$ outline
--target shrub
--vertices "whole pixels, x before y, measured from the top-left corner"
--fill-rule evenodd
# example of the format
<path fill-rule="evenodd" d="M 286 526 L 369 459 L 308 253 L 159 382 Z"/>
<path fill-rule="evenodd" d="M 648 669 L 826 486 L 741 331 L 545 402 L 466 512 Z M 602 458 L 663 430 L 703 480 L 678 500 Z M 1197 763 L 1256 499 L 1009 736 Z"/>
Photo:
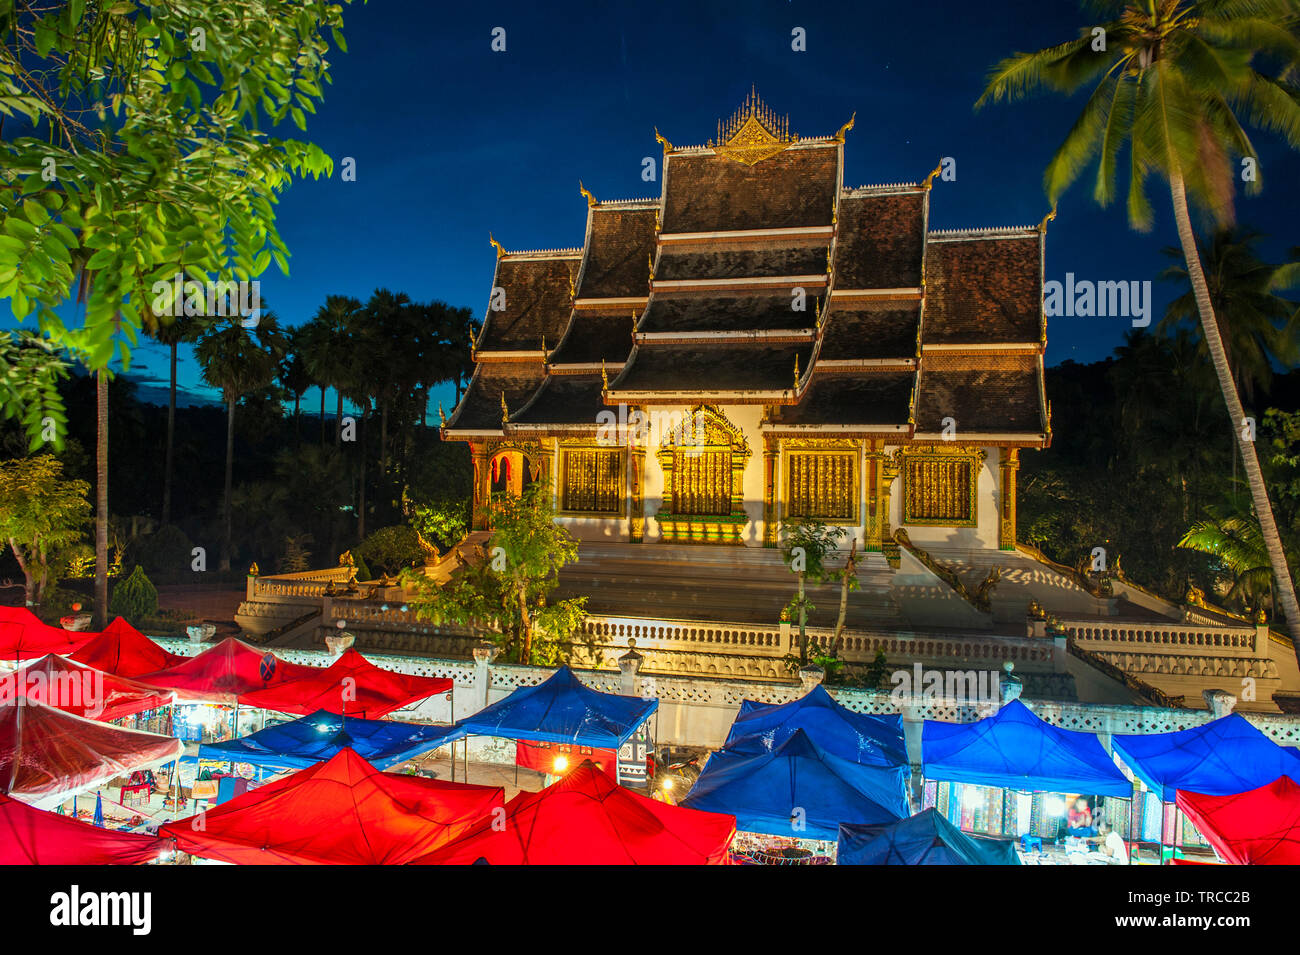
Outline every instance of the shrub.
<path fill-rule="evenodd" d="M 369 536 L 352 552 L 358 560 L 358 579 L 369 579 L 361 575 L 361 557 L 371 570 L 393 575 L 404 569 L 422 563 L 425 555 L 419 536 L 415 529 L 407 525 L 394 525 L 377 530 Z"/>
<path fill-rule="evenodd" d="M 133 622 L 157 613 L 158 607 L 157 591 L 147 576 L 142 566 L 137 565 L 129 577 L 117 584 L 113 591 L 109 604 L 109 616 L 121 616 Z"/>
<path fill-rule="evenodd" d="M 177 577 L 190 570 L 192 558 L 192 543 L 184 531 L 175 525 L 169 524 L 161 527 L 153 533 L 141 540 L 138 545 L 139 563 L 148 573 Z"/>

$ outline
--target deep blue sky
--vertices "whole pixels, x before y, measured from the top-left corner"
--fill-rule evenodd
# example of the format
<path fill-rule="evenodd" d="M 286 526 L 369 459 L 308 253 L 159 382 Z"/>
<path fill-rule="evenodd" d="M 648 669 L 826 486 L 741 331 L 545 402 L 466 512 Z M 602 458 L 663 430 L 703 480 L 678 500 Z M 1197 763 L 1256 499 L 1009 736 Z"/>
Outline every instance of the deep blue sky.
<path fill-rule="evenodd" d="M 273 268 L 262 277 L 264 300 L 291 326 L 308 319 L 331 292 L 366 298 L 378 285 L 471 308 L 478 317 L 485 311 L 494 261 L 489 230 L 510 250 L 581 245 L 586 211 L 578 179 L 603 200 L 658 195 L 660 184 L 641 181 L 641 158 L 660 157 L 654 127 L 677 145 L 703 144 L 755 83 L 764 100 L 801 135 L 831 134 L 856 111 L 846 150 L 845 185 L 920 180 L 943 155 L 957 158 L 958 181 L 936 183 L 931 200 L 931 228 L 1036 224 L 1047 211 L 1041 172 L 1082 105 L 1051 98 L 972 112 L 989 66 L 1006 53 L 1068 40 L 1086 20 L 1068 0 L 1021 0 L 835 4 L 798 2 L 510 3 L 457 4 L 373 1 L 346 11 L 349 52 L 332 54 L 334 82 L 307 133 L 337 161 L 332 180 L 297 182 L 283 197 L 278 221 L 292 255 L 290 278 Z M 1167 264 L 1159 249 L 1176 242 L 1166 186 L 1154 179 L 1149 186 L 1158 219 L 1146 236 L 1129 231 L 1122 207 L 1095 209 L 1086 181 L 1068 193 L 1049 232 L 1046 278 L 1148 279 Z M 1279 256 L 1300 239 L 1294 226 L 1300 159 L 1259 134 L 1266 188 L 1262 198 L 1239 198 L 1238 219 L 1274 237 L 1267 250 Z M 1123 319 L 1061 319 L 1049 323 L 1048 363 L 1103 359 L 1122 339 Z M 133 370 L 147 384 L 166 380 L 165 350 L 145 345 Z M 180 380 L 197 397 L 207 392 L 187 355 Z M 357 182 L 341 182 L 337 163 L 344 156 L 356 157 Z M 791 51 L 791 29 L 807 30 L 807 53 Z M 491 52 L 491 30 L 507 30 L 507 52 Z M 1171 296 L 1157 284 L 1157 308 Z"/>

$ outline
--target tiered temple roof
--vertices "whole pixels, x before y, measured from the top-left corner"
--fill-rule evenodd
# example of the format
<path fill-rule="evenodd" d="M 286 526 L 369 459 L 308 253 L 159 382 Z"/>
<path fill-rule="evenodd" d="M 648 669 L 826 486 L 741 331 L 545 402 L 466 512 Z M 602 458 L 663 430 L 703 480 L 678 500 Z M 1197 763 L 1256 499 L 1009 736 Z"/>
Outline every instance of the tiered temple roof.
<path fill-rule="evenodd" d="M 843 188 L 843 145 L 852 120 L 833 136 L 800 139 L 752 95 L 706 146 L 679 148 L 663 140 L 663 191 L 657 199 L 601 203 L 583 188 L 590 207 L 582 249 L 511 254 L 499 246 L 492 302 L 475 350 L 476 373 L 444 432 L 448 438 L 595 432 L 599 411 L 618 405 L 720 403 L 765 405 L 764 427 L 775 433 L 873 436 L 922 442 L 939 441 L 951 418 L 962 439 L 1017 446 L 1043 446 L 1051 437 L 1042 384 L 1045 325 L 1042 306 L 1043 227 L 930 233 L 927 221 L 932 182 Z"/>

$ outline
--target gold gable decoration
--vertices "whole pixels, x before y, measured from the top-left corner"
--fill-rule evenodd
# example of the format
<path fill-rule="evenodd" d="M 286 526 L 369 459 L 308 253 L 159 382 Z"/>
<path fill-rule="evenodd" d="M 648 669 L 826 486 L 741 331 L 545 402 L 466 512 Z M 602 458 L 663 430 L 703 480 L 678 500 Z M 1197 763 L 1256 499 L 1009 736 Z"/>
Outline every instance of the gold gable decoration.
<path fill-rule="evenodd" d="M 791 136 L 787 117 L 777 117 L 759 98 L 755 89 L 751 87 L 751 92 L 740 107 L 725 124 L 719 120 L 717 140 L 707 144 L 720 155 L 746 165 L 754 165 L 781 152 L 798 141 L 798 135 Z"/>

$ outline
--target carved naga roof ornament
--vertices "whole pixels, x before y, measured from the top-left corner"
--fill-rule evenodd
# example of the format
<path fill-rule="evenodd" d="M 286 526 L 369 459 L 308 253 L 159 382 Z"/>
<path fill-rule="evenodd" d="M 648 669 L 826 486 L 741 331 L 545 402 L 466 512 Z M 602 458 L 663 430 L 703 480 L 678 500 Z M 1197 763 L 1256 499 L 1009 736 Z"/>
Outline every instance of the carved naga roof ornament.
<path fill-rule="evenodd" d="M 594 196 L 585 186 L 580 179 L 579 185 L 580 193 L 586 198 L 589 208 L 593 208 L 599 205 L 599 201 Z"/>
<path fill-rule="evenodd" d="M 489 235 L 489 242 L 496 250 L 498 259 L 506 254 L 506 250 L 504 248 L 494 237 L 491 232 Z"/>

